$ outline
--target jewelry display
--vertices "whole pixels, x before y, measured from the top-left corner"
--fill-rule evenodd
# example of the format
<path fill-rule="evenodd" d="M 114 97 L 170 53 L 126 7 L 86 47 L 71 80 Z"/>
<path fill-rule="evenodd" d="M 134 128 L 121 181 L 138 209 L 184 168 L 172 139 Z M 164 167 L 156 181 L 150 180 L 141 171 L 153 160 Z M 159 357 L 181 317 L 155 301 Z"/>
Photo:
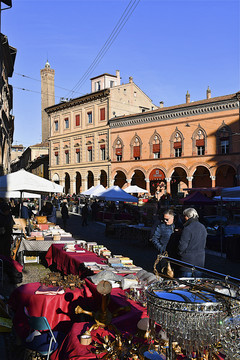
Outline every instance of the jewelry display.
<path fill-rule="evenodd" d="M 159 324 L 166 333 L 169 339 L 169 350 L 171 353 L 172 341 L 176 341 L 189 357 L 193 351 L 199 354 L 201 360 L 205 350 L 212 352 L 220 341 L 225 352 L 229 357 L 229 359 L 240 359 L 240 352 L 239 348 L 240 338 L 240 293 L 239 286 L 230 281 L 225 275 L 225 280 L 216 279 L 216 273 L 214 273 L 215 278 L 189 278 L 171 279 L 166 275 L 157 282 L 150 285 L 147 290 L 147 310 L 151 322 Z M 174 355 L 170 353 L 169 357 L 171 360 Z M 170 261 L 173 260 L 177 263 L 174 259 L 166 258 Z M 190 265 L 179 262 L 185 266 Z M 223 278 L 223 274 L 218 274 L 222 276 L 219 276 Z"/>

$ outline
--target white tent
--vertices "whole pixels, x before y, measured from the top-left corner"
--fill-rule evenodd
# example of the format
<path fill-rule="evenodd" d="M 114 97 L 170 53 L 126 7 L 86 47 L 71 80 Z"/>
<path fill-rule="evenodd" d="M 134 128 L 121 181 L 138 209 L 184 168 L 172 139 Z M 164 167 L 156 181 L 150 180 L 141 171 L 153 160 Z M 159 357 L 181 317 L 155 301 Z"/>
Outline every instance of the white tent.
<path fill-rule="evenodd" d="M 91 187 L 85 191 L 80 194 L 81 195 L 85 195 L 90 196 L 91 191 L 94 189 L 94 186 Z"/>
<path fill-rule="evenodd" d="M 81 195 L 84 195 L 92 197 L 92 196 L 96 196 L 100 193 L 101 193 L 105 190 L 107 190 L 103 187 L 104 186 L 100 184 L 94 187 L 95 186 L 93 186 L 87 190 L 81 193 Z"/>
<path fill-rule="evenodd" d="M 53 182 L 43 178 L 21 169 L 19 171 L 5 175 L 0 177 L 0 190 L 1 194 L 6 193 L 13 191 L 27 192 L 31 192 L 40 194 L 49 193 L 63 193 L 63 186 L 57 184 Z"/>
<path fill-rule="evenodd" d="M 126 192 L 130 194 L 133 193 L 148 193 L 148 191 L 144 189 L 139 187 L 136 185 L 131 185 L 133 186 L 129 186 L 125 189 L 123 190 Z"/>
<path fill-rule="evenodd" d="M 41 196 L 40 194 L 25 192 L 15 191 L 11 191 L 9 192 L 0 192 L 0 197 L 3 198 L 7 198 L 20 199 L 22 194 L 22 198 L 25 199 L 33 199 L 40 198 Z"/>
<path fill-rule="evenodd" d="M 108 201 L 117 201 L 134 202 L 138 202 L 138 198 L 135 197 L 127 193 L 118 186 L 112 186 L 96 196 L 99 198 Z"/>

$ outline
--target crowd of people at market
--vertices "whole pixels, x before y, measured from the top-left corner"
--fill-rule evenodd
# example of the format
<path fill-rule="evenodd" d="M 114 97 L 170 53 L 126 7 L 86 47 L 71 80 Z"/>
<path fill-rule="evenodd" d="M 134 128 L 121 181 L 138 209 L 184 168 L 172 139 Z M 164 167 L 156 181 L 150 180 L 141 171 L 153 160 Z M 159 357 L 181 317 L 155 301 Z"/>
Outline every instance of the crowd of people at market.
<path fill-rule="evenodd" d="M 99 212 L 106 212 L 110 214 L 112 221 L 116 214 L 127 214 L 133 223 L 142 223 L 146 226 L 152 226 L 151 238 L 150 240 L 159 253 L 163 254 L 167 251 L 169 256 L 200 267 L 204 267 L 207 232 L 205 227 L 199 220 L 199 215 L 194 208 L 185 209 L 182 214 L 170 208 L 165 208 L 159 205 L 159 201 L 151 208 L 154 209 L 150 215 L 143 208 L 120 202 L 107 202 L 95 200 L 82 200 L 68 197 L 54 196 L 51 198 L 46 198 L 40 210 L 37 201 L 23 201 L 20 207 L 20 202 L 12 199 L 8 203 L 3 199 L 0 200 L 0 253 L 6 256 L 10 256 L 12 227 L 14 223 L 12 215 L 15 217 L 20 217 L 27 220 L 36 215 L 42 215 L 47 217 L 48 222 L 56 224 L 57 220 L 57 210 L 60 210 L 64 229 L 67 229 L 69 214 L 69 210 L 73 211 L 73 206 L 77 206 L 75 210 L 81 214 L 80 226 L 87 226 L 90 220 L 97 221 Z M 181 276 L 189 275 L 188 269 L 181 268 Z"/>

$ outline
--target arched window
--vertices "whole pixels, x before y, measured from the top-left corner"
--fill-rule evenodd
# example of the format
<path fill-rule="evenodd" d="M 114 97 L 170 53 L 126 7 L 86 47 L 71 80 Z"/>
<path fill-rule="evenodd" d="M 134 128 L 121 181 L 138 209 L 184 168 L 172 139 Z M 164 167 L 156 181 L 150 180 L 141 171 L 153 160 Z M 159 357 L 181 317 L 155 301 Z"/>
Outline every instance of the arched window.
<path fill-rule="evenodd" d="M 206 154 L 207 152 L 207 138 L 206 133 L 199 125 L 198 127 L 193 134 L 192 138 L 193 154 L 194 155 L 201 156 Z"/>
<path fill-rule="evenodd" d="M 150 158 L 152 158 L 156 159 L 161 157 L 161 153 L 162 141 L 160 135 L 155 131 L 153 135 L 150 139 L 150 143 L 149 141 L 150 147 Z"/>
<path fill-rule="evenodd" d="M 140 160 L 141 156 L 141 148 L 142 144 L 141 140 L 137 134 L 136 133 L 132 140 L 130 145 L 131 149 L 131 158 L 133 158 L 135 160 Z"/>
<path fill-rule="evenodd" d="M 113 145 L 113 149 L 114 157 L 116 161 L 122 161 L 123 157 L 123 143 L 121 139 L 122 138 L 117 137 L 117 138 L 114 143 Z"/>
<path fill-rule="evenodd" d="M 177 127 L 175 131 L 172 135 L 170 141 L 170 156 L 173 157 L 179 157 L 183 156 L 184 139 L 182 134 Z"/>
<path fill-rule="evenodd" d="M 231 151 L 231 139 L 232 133 L 230 128 L 223 122 L 222 126 L 218 129 L 217 134 L 217 145 L 218 153 L 223 155 L 225 154 L 229 154 Z"/>

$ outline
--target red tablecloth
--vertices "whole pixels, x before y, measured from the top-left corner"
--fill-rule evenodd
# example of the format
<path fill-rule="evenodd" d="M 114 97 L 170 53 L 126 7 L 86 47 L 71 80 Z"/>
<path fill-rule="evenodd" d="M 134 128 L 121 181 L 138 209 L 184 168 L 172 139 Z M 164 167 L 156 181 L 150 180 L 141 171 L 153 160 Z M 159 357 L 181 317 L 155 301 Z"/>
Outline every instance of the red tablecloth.
<path fill-rule="evenodd" d="M 111 321 L 120 331 L 134 334 L 137 329 L 137 324 L 140 319 L 147 316 L 147 309 L 131 300 L 126 299 L 124 291 L 119 288 L 116 289 L 112 289 L 110 302 L 108 308 L 112 312 L 120 307 L 130 306 L 131 311 L 127 312 L 123 312 L 118 316 Z M 93 322 L 82 322 L 80 323 L 74 323 L 71 329 L 60 346 L 57 351 L 52 354 L 51 359 L 52 360 L 87 359 L 95 359 L 96 357 L 91 351 L 92 345 L 86 346 L 80 344 L 80 337 L 86 330 L 90 328 Z M 100 308 L 100 296 L 96 290 L 96 286 L 87 280 L 86 282 L 94 296 L 91 300 L 94 300 L 95 311 Z M 93 340 L 96 340 L 96 334 L 104 335 L 109 334 L 108 330 L 100 329 L 92 333 Z M 85 310 L 88 307 L 86 302 Z"/>
<path fill-rule="evenodd" d="M 18 334 L 21 338 L 25 338 L 29 334 L 29 329 L 27 319 L 24 313 L 24 306 L 26 306 L 30 315 L 33 316 L 44 316 L 47 318 L 52 329 L 56 330 L 60 330 L 64 332 L 72 325 L 71 321 L 75 321 L 79 318 L 75 316 L 74 308 L 78 305 L 84 306 L 85 302 L 92 297 L 92 293 L 86 285 L 81 289 L 77 289 L 73 290 L 67 289 L 64 294 L 59 295 L 36 295 L 35 292 L 39 287 L 41 283 L 31 283 L 22 285 L 14 290 L 9 300 L 9 305 L 14 312 L 14 317 L 13 324 Z"/>
<path fill-rule="evenodd" d="M 95 262 L 101 264 L 105 262 L 99 258 L 95 253 L 89 251 L 85 251 L 85 253 L 75 253 L 67 252 L 63 250 L 64 244 L 52 244 L 47 253 L 45 258 L 49 266 L 55 263 L 59 271 L 63 271 L 65 275 L 66 274 L 71 274 L 78 275 L 82 276 L 84 271 L 83 262 Z M 76 246 L 77 249 L 81 249 L 77 244 Z"/>
<path fill-rule="evenodd" d="M 23 266 L 18 263 L 17 261 L 12 259 L 12 258 L 4 256 L 5 255 L 0 255 L 0 259 L 3 260 L 3 264 L 5 264 L 5 268 L 7 266 L 12 267 L 18 271 L 18 272 L 22 272 Z"/>

